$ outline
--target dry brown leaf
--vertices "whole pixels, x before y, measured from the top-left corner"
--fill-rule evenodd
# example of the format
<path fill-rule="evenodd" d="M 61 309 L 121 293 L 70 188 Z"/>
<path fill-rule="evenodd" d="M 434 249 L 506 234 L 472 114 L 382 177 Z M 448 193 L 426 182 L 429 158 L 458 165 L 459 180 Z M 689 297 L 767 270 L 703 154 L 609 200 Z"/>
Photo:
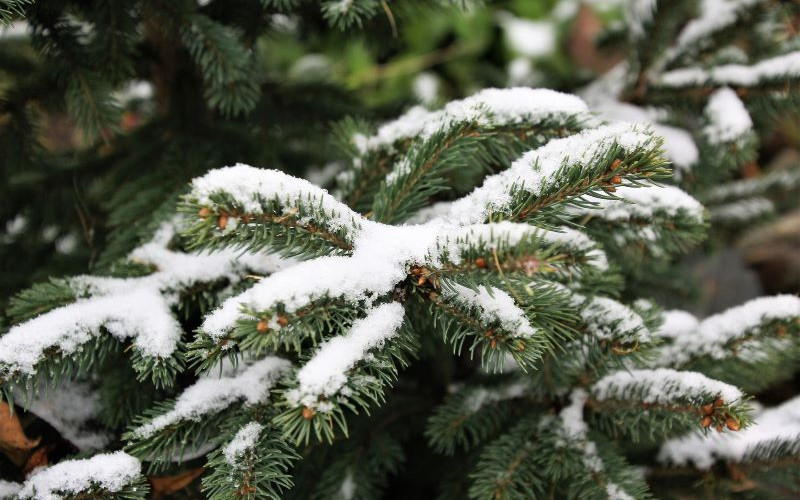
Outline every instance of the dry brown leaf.
<path fill-rule="evenodd" d="M 30 454 L 30 450 L 34 449 L 40 443 L 40 438 L 30 440 L 25 434 L 17 414 L 12 412 L 12 410 L 7 403 L 0 401 L 0 451 L 8 457 L 15 465 L 19 466 L 23 465 Z"/>
<path fill-rule="evenodd" d="M 152 477 L 148 478 L 151 488 L 152 494 L 152 498 L 155 499 L 174 493 L 186 487 L 196 479 L 200 475 L 205 471 L 202 466 L 197 468 L 188 470 L 176 475 L 170 476 Z"/>

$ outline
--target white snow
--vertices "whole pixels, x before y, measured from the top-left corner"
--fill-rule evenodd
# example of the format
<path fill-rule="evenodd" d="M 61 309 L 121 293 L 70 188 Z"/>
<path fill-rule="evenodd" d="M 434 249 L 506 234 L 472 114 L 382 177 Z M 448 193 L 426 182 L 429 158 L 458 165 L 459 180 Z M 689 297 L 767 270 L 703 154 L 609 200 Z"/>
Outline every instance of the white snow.
<path fill-rule="evenodd" d="M 647 342 L 650 338 L 650 333 L 640 316 L 630 308 L 621 303 L 606 297 L 595 296 L 584 301 L 580 310 L 580 314 L 593 336 L 599 339 L 610 339 L 629 343 L 638 342 Z"/>
<path fill-rule="evenodd" d="M 367 149 L 391 148 L 396 142 L 407 139 L 425 138 L 456 123 L 469 122 L 484 126 L 499 126 L 526 123 L 534 124 L 545 119 L 552 119 L 562 123 L 571 118 L 582 119 L 588 117 L 588 109 L 585 103 L 576 96 L 546 89 L 532 89 L 524 87 L 503 89 L 489 88 L 464 99 L 449 102 L 443 109 L 436 111 L 428 111 L 420 107 L 411 108 L 405 115 L 380 127 L 374 136 L 367 138 Z"/>
<path fill-rule="evenodd" d="M 478 286 L 476 290 L 451 282 L 443 282 L 442 291 L 443 296 L 450 298 L 468 308 L 476 310 L 485 324 L 499 323 L 502 329 L 514 338 L 529 338 L 539 333 L 529 322 L 525 313 L 508 293 L 496 287 L 487 288 L 483 285 Z"/>
<path fill-rule="evenodd" d="M 438 100 L 440 83 L 438 78 L 433 72 L 420 72 L 414 79 L 412 85 L 413 94 L 420 103 L 427 106 L 434 104 Z"/>
<path fill-rule="evenodd" d="M 8 499 L 14 496 L 21 489 L 22 485 L 18 483 L 7 481 L 0 479 L 0 500 Z"/>
<path fill-rule="evenodd" d="M 692 334 L 696 330 L 699 325 L 698 319 L 689 312 L 681 310 L 667 310 L 661 315 L 664 321 L 656 332 L 657 337 L 673 339 L 678 338 Z"/>
<path fill-rule="evenodd" d="M 718 359 L 726 357 L 730 354 L 724 347 L 731 342 L 755 331 L 762 325 L 773 320 L 788 320 L 800 317 L 800 298 L 792 295 L 779 295 L 767 297 L 760 297 L 707 318 L 690 334 L 675 336 L 673 342 L 660 349 L 660 363 L 674 365 L 684 363 L 693 357 L 705 355 Z"/>
<path fill-rule="evenodd" d="M 501 12 L 498 16 L 499 22 L 504 31 L 506 41 L 513 51 L 525 57 L 534 58 L 545 56 L 551 53 L 555 50 L 557 34 L 555 24 L 548 20 L 532 20 L 517 17 L 507 12 Z"/>
<path fill-rule="evenodd" d="M 270 390 L 280 376 L 286 373 L 291 366 L 288 361 L 275 357 L 267 357 L 249 364 L 243 362 L 233 371 L 218 378 L 204 377 L 186 389 L 176 400 L 172 409 L 147 423 L 133 430 L 132 434 L 139 439 L 147 438 L 167 427 L 185 420 L 198 421 L 208 414 L 220 411 L 233 404 L 241 401 L 248 405 L 265 401 L 269 396 Z"/>
<path fill-rule="evenodd" d="M 669 49 L 666 59 L 671 60 L 682 54 L 707 45 L 713 34 L 731 26 L 739 19 L 740 14 L 767 0 L 701 0 L 700 5 L 700 15 L 687 23 L 679 34 L 674 46 Z"/>
<path fill-rule="evenodd" d="M 583 413 L 586 402 L 588 399 L 589 395 L 583 388 L 575 388 L 570 395 L 570 404 L 564 407 L 559 414 L 560 420 L 566 436 L 571 439 L 580 440 L 585 439 L 588 430 L 588 426 L 583 418 Z"/>
<path fill-rule="evenodd" d="M 599 88 L 593 89 L 589 87 L 584 92 L 589 94 L 587 100 L 591 103 L 592 109 L 603 119 L 613 121 L 619 121 L 650 126 L 654 135 L 662 137 L 665 156 L 671 161 L 680 172 L 690 171 L 699 159 L 699 151 L 690 133 L 683 129 L 658 123 L 664 114 L 663 110 L 640 107 L 614 100 L 615 94 L 598 96 Z"/>
<path fill-rule="evenodd" d="M 659 460 L 665 463 L 683 466 L 692 463 L 700 469 L 708 469 L 718 460 L 736 463 L 746 461 L 757 448 L 765 446 L 774 447 L 784 444 L 795 444 L 800 438 L 800 397 L 795 397 L 776 407 L 764 410 L 755 415 L 755 423 L 749 427 L 734 433 L 713 433 L 709 434 L 695 433 L 668 441 L 663 445 L 659 453 Z"/>
<path fill-rule="evenodd" d="M 140 462 L 135 458 L 121 451 L 112 453 L 96 455 L 88 459 L 63 461 L 55 465 L 34 471 L 24 483 L 16 497 L 20 499 L 51 500 L 60 500 L 79 493 L 93 486 L 97 486 L 112 493 L 118 492 L 140 476 L 141 470 Z"/>
<path fill-rule="evenodd" d="M 761 197 L 753 197 L 746 199 L 738 200 L 728 203 L 715 206 L 711 206 L 709 210 L 712 221 L 716 222 L 737 223 L 748 222 L 758 218 L 765 217 L 776 213 L 776 208 L 773 202 L 769 199 Z"/>
<path fill-rule="evenodd" d="M 99 394 L 91 390 L 88 384 L 73 381 L 61 383 L 56 390 L 37 392 L 37 397 L 27 404 L 26 410 L 34 414 L 51 425 L 67 440 L 81 450 L 96 450 L 104 448 L 111 441 L 111 436 L 104 432 L 91 430 L 89 423 L 97 417 Z"/>
<path fill-rule="evenodd" d="M 719 144 L 741 140 L 744 136 L 752 131 L 753 122 L 746 108 L 734 90 L 727 87 L 716 90 L 712 95 L 705 109 L 705 115 L 709 123 L 704 129 L 704 133 L 712 144 Z"/>
<path fill-rule="evenodd" d="M 528 390 L 528 385 L 518 382 L 514 382 L 497 387 L 485 387 L 481 386 L 469 388 L 464 403 L 465 410 L 471 413 L 475 413 L 488 404 L 495 403 L 500 401 L 522 397 Z"/>
<path fill-rule="evenodd" d="M 348 382 L 347 372 L 366 357 L 370 349 L 379 348 L 387 341 L 396 335 L 403 322 L 405 311 L 401 304 L 394 302 L 377 306 L 368 312 L 366 317 L 355 321 L 350 329 L 346 334 L 331 338 L 323 343 L 311 358 L 297 373 L 298 388 L 287 392 L 287 399 L 294 404 L 324 410 L 328 406 L 318 404 L 321 397 L 330 398 L 339 392 Z"/>
<path fill-rule="evenodd" d="M 652 145 L 653 137 L 644 128 L 625 123 L 621 123 L 587 130 L 566 138 L 554 140 L 539 148 L 525 154 L 513 163 L 509 169 L 486 178 L 482 186 L 477 188 L 470 194 L 453 203 L 448 219 L 463 224 L 483 222 L 491 212 L 507 213 L 510 209 L 512 188 L 526 191 L 534 195 L 539 195 L 549 189 L 560 185 L 559 173 L 565 165 L 575 165 L 580 169 L 585 169 L 599 156 L 605 155 L 614 145 L 628 153 Z"/>
<path fill-rule="evenodd" d="M 183 330 L 170 308 L 178 302 L 180 290 L 202 282 L 212 282 L 225 277 L 232 283 L 239 282 L 246 271 L 269 273 L 288 265 L 293 261 L 279 259 L 273 256 L 241 256 L 232 250 L 209 254 L 187 254 L 166 249 L 176 230 L 174 221 L 168 221 L 156 233 L 152 241 L 134 250 L 129 256 L 130 260 L 154 265 L 158 271 L 144 277 L 132 278 L 117 278 L 81 276 L 69 280 L 70 285 L 81 298 L 71 304 L 54 309 L 13 327 L 0 339 L 0 365 L 5 373 L 36 374 L 36 366 L 47 350 L 54 347 L 67 356 L 72 354 L 101 333 L 101 326 L 120 341 L 131 338 L 138 352 L 149 357 L 165 358 L 172 355 Z"/>
<path fill-rule="evenodd" d="M 235 200 L 241 207 L 243 211 L 249 214 L 261 214 L 263 209 L 262 202 L 277 199 L 288 208 L 300 203 L 311 204 L 317 209 L 323 211 L 325 215 L 324 225 L 335 230 L 342 230 L 348 233 L 358 232 L 361 216 L 336 199 L 325 190 L 303 179 L 296 178 L 278 170 L 261 169 L 242 164 L 213 170 L 192 181 L 191 193 L 200 205 L 213 206 L 212 195 L 224 193 Z"/>
<path fill-rule="evenodd" d="M 703 221 L 704 215 L 704 208 L 698 201 L 677 187 L 665 185 L 646 184 L 640 187 L 630 186 L 619 186 L 614 194 L 617 199 L 603 199 L 591 200 L 595 204 L 590 207 L 569 207 L 568 213 L 578 216 L 597 216 L 609 221 L 626 221 L 634 219 L 645 221 L 652 220 L 654 216 L 659 215 L 673 218 L 680 216 L 689 217 L 699 223 Z"/>
<path fill-rule="evenodd" d="M 683 87 L 695 85 L 713 84 L 728 86 L 751 86 L 771 80 L 800 75 L 800 51 L 796 51 L 763 60 L 753 65 L 730 64 L 714 67 L 707 70 L 695 67 L 678 69 L 666 72 L 656 79 L 657 84 L 667 87 Z"/>
<path fill-rule="evenodd" d="M 727 404 L 740 400 L 743 395 L 739 389 L 731 385 L 707 377 L 697 372 L 680 371 L 664 368 L 650 370 L 646 369 L 614 372 L 602 378 L 593 385 L 591 391 L 593 396 L 599 400 L 635 398 L 646 403 L 671 403 L 684 399 L 693 399 L 709 394 L 721 397 Z"/>
<path fill-rule="evenodd" d="M 236 466 L 241 457 L 247 452 L 255 447 L 260 435 L 264 428 L 264 426 L 257 422 L 249 422 L 238 431 L 233 438 L 223 449 L 223 454 L 228 464 Z"/>
<path fill-rule="evenodd" d="M 430 258 L 431 262 L 436 262 L 441 256 L 446 255 L 448 260 L 457 264 L 461 262 L 463 250 L 483 244 L 491 248 L 496 248 L 501 242 L 514 247 L 526 238 L 541 239 L 546 243 L 566 247 L 575 251 L 584 252 L 589 264 L 601 270 L 608 270 L 608 264 L 606 255 L 595 241 L 578 230 L 566 227 L 559 227 L 557 231 L 544 230 L 528 224 L 504 221 L 494 223 L 480 224 L 474 224 L 441 231 L 437 241 L 438 255 Z"/>

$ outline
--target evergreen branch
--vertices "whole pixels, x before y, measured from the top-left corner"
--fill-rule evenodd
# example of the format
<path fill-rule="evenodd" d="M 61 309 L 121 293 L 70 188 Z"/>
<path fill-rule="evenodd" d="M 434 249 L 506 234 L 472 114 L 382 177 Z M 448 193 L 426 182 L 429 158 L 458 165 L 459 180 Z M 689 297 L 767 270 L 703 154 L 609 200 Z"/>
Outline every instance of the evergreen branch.
<path fill-rule="evenodd" d="M 13 22 L 15 18 L 24 16 L 26 7 L 35 3 L 35 0 L 2 0 L 0 3 L 0 25 L 8 25 Z"/>
<path fill-rule="evenodd" d="M 407 365 L 407 357 L 418 349 L 416 338 L 404 323 L 404 309 L 399 303 L 387 303 L 374 308 L 363 318 L 355 321 L 346 334 L 325 341 L 287 384 L 280 405 L 285 409 L 275 420 L 289 438 L 298 444 L 310 441 L 312 432 L 317 440 L 332 442 L 337 429 L 348 435 L 344 409 L 357 413 L 360 408 L 368 412 L 372 404 L 381 405 L 384 400 L 384 391 L 396 378 L 400 367 Z"/>
<path fill-rule="evenodd" d="M 280 500 L 282 491 L 290 489 L 294 485 L 288 472 L 292 464 L 301 457 L 282 439 L 278 430 L 270 426 L 264 426 L 256 422 L 250 422 L 239 430 L 233 438 L 221 449 L 213 451 L 208 455 L 207 468 L 211 471 L 203 477 L 202 488 L 210 500 L 264 499 Z"/>
<path fill-rule="evenodd" d="M 362 223 L 361 217 L 336 200 L 321 188 L 274 170 L 262 170 L 242 165 L 212 171 L 205 176 L 194 180 L 191 193 L 184 198 L 182 211 L 194 215 L 193 223 L 186 232 L 193 248 L 211 248 L 229 245 L 243 247 L 253 251 L 267 247 L 292 255 L 315 256 L 329 254 L 348 254 L 352 249 L 353 243 Z"/>
<path fill-rule="evenodd" d="M 517 402 L 532 399 L 535 395 L 535 388 L 520 380 L 517 380 L 494 386 L 484 385 L 469 385 L 447 396 L 443 403 L 439 405 L 428 419 L 425 433 L 430 446 L 438 453 L 453 455 L 457 448 L 467 451 L 484 442 L 509 425 L 520 412 L 520 407 Z"/>
<path fill-rule="evenodd" d="M 588 401 L 593 423 L 610 435 L 626 435 L 637 441 L 643 437 L 651 439 L 699 427 L 706 429 L 712 426 L 721 432 L 725 427 L 734 432 L 751 424 L 749 409 L 742 394 L 737 388 L 693 372 L 679 372 L 668 369 L 619 371 L 598 380 L 591 388 L 592 399 Z M 619 418 L 627 423 L 623 428 L 615 424 Z"/>
<path fill-rule="evenodd" d="M 63 461 L 55 465 L 37 470 L 28 477 L 15 497 L 20 499 L 57 498 L 67 500 L 102 499 L 125 500 L 145 500 L 149 489 L 147 483 L 141 475 L 141 466 L 138 460 L 122 452 L 105 454 L 99 454 L 87 459 Z"/>
<path fill-rule="evenodd" d="M 522 500 L 545 494 L 544 479 L 541 474 L 539 465 L 534 458 L 538 452 L 536 439 L 539 416 L 525 416 L 505 434 L 490 444 L 482 451 L 480 459 L 470 476 L 472 484 L 469 490 L 469 498 L 473 500 Z"/>

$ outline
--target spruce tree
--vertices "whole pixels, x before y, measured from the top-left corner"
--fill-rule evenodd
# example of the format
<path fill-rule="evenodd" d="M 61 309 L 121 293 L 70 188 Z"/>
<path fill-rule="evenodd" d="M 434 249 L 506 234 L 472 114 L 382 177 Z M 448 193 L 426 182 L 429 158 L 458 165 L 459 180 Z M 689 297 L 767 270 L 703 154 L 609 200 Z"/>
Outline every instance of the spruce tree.
<path fill-rule="evenodd" d="M 763 153 L 764 137 L 797 111 L 800 59 L 794 27 L 800 11 L 795 2 L 759 0 L 589 2 L 608 19 L 596 49 L 626 56 L 599 76 L 579 69 L 579 56 L 553 53 L 559 30 L 570 30 L 587 7 L 577 1 L 543 2 L 534 22 L 499 8 L 525 10 L 511 2 L 336 0 L 136 1 L 0 1 L 1 21 L 26 26 L 25 36 L 0 38 L 0 141 L 3 145 L 3 215 L 9 222 L 0 251 L 13 266 L 3 292 L 49 275 L 8 300 L 0 348 L 0 499 L 174 498 L 245 499 L 504 499 L 792 498 L 800 492 L 800 395 L 767 407 L 753 396 L 791 377 L 800 365 L 800 298 L 791 294 L 760 297 L 702 319 L 676 307 L 694 285 L 683 256 L 725 246 L 740 230 L 797 205 L 800 167 L 740 177 Z M 298 36 L 310 47 L 357 52 L 364 39 L 385 41 L 387 61 L 343 85 L 330 76 L 332 62 L 309 54 L 293 66 L 283 60 Z M 430 91 L 444 79 L 431 71 L 414 79 L 417 107 L 388 87 L 369 90 L 374 79 L 431 68 L 461 55 L 477 71 L 467 85 L 453 75 L 449 93 Z M 409 57 L 399 42 L 404 24 L 429 13 L 432 26 L 457 26 L 464 38 L 426 58 Z M 494 57 L 502 34 L 515 57 L 507 79 Z M 84 241 L 69 259 L 51 256 L 78 233 Z M 469 52 L 480 31 L 488 37 L 480 54 Z M 537 80 L 558 90 L 514 85 Z"/>

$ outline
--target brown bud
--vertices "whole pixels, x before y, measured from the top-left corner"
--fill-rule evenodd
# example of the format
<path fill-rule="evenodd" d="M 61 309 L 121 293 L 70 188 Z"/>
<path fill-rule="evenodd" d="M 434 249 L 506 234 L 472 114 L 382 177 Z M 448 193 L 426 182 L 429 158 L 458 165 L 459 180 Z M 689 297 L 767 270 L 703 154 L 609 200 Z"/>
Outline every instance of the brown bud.
<path fill-rule="evenodd" d="M 707 428 L 711 426 L 712 422 L 712 420 L 710 416 L 704 416 L 701 424 L 703 428 Z"/>
<path fill-rule="evenodd" d="M 248 214 L 243 214 L 241 218 L 244 223 L 249 223 L 251 220 L 251 216 Z"/>
<path fill-rule="evenodd" d="M 212 213 L 210 209 L 207 207 L 202 207 L 198 212 L 198 216 L 202 218 L 204 218 L 208 217 Z"/>
<path fill-rule="evenodd" d="M 519 340 L 517 343 L 516 348 L 517 351 L 521 351 L 525 350 L 526 346 L 525 342 L 523 340 Z"/>
<path fill-rule="evenodd" d="M 490 338 L 494 336 L 493 330 L 489 329 L 491 330 L 487 330 L 484 334 L 485 338 Z"/>
<path fill-rule="evenodd" d="M 277 323 L 282 327 L 284 327 L 288 325 L 289 323 L 289 321 L 287 317 L 282 315 L 280 316 L 278 316 Z"/>
<path fill-rule="evenodd" d="M 721 423 L 719 423 L 715 428 L 717 432 L 722 432 L 724 428 L 724 425 Z"/>
<path fill-rule="evenodd" d="M 608 192 L 615 192 L 616 190 L 616 188 L 611 185 L 606 185 L 605 187 L 604 185 L 604 190 Z"/>
<path fill-rule="evenodd" d="M 612 177 L 611 182 L 611 183 L 615 184 L 619 184 L 623 181 L 622 180 L 621 176 L 617 175 L 616 175 Z"/>
<path fill-rule="evenodd" d="M 493 350 L 494 349 L 497 347 L 497 340 L 493 338 L 490 342 L 490 346 Z"/>
<path fill-rule="evenodd" d="M 226 228 L 228 221 L 228 215 L 224 214 L 221 214 L 218 219 L 218 225 L 219 229 L 223 230 Z"/>
<path fill-rule="evenodd" d="M 741 426 L 740 422 L 735 419 L 732 417 L 728 416 L 726 419 L 726 425 L 728 429 L 732 431 L 736 431 L 740 430 Z"/>
<path fill-rule="evenodd" d="M 427 281 L 427 278 L 424 276 L 420 276 L 417 282 L 417 285 L 420 286 L 424 285 Z"/>
<path fill-rule="evenodd" d="M 708 405 L 703 405 L 701 409 L 704 415 L 712 415 L 714 411 L 714 408 L 712 404 L 706 404 Z"/>
<path fill-rule="evenodd" d="M 313 418 L 315 414 L 314 410 L 308 407 L 304 407 L 302 410 L 302 416 L 305 420 L 309 420 Z"/>
<path fill-rule="evenodd" d="M 261 333 L 265 333 L 270 330 L 267 321 L 263 319 L 262 319 L 260 320 L 259 320 L 256 326 L 257 331 Z"/>
<path fill-rule="evenodd" d="M 480 257 L 475 260 L 475 265 L 480 268 L 486 268 L 487 266 L 486 260 L 482 257 Z"/>
<path fill-rule="evenodd" d="M 779 337 L 783 337 L 787 334 L 787 330 L 785 326 L 783 325 L 779 325 L 777 329 L 776 334 Z"/>
<path fill-rule="evenodd" d="M 724 400 L 721 398 L 717 398 L 713 403 L 714 407 L 719 407 L 723 405 L 724 404 Z"/>
<path fill-rule="evenodd" d="M 620 166 L 621 162 L 621 160 L 619 159 L 615 159 L 612 163 L 610 167 L 611 170 L 615 170 Z"/>

